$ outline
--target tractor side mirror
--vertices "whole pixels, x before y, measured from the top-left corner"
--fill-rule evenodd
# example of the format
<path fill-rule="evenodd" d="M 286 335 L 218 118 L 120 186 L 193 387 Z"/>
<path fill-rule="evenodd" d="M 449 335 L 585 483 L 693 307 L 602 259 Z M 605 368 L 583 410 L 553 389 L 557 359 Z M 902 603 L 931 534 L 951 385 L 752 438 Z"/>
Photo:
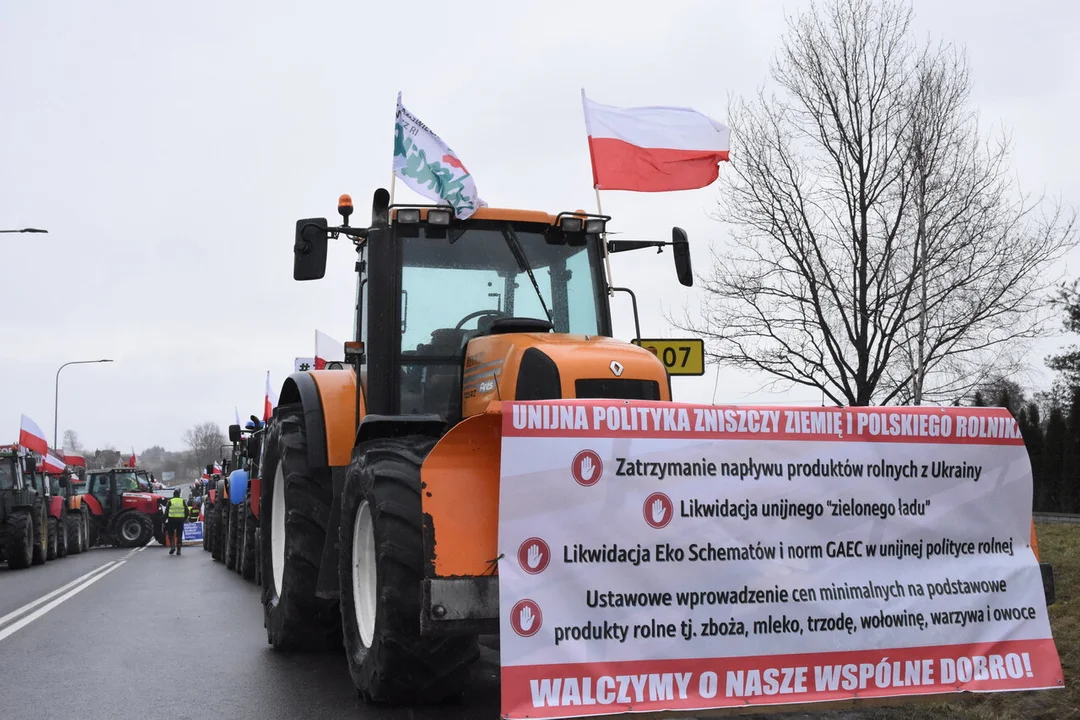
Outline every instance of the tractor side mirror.
<path fill-rule="evenodd" d="M 33 475 L 36 471 L 37 467 L 35 459 L 31 457 L 26 457 L 24 461 L 24 472 L 28 475 Z"/>
<path fill-rule="evenodd" d="M 207 464 L 205 470 L 206 468 L 206 474 L 209 476 L 213 474 L 213 464 Z"/>
<path fill-rule="evenodd" d="M 294 280 L 301 281 L 320 279 L 324 277 L 326 268 L 328 235 L 327 222 L 325 218 L 298 219 L 296 226 L 294 249 L 294 267 L 293 274 Z"/>
<path fill-rule="evenodd" d="M 693 274 L 687 234 L 684 230 L 678 227 L 673 227 L 672 232 L 672 248 L 674 261 L 677 275 L 680 283 L 687 287 L 692 287 L 693 283 Z"/>
<path fill-rule="evenodd" d="M 61 476 L 58 481 L 59 487 L 66 489 L 70 486 L 69 480 L 65 477 Z"/>
<path fill-rule="evenodd" d="M 242 438 L 242 430 L 240 425 L 234 424 L 229 426 L 229 438 L 230 442 L 235 443 L 239 442 Z"/>

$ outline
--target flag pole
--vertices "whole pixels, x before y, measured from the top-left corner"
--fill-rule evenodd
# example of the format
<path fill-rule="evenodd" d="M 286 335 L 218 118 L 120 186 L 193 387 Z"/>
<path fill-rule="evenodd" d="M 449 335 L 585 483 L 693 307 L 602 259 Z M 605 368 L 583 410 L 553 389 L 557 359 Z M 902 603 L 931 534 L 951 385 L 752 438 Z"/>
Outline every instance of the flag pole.
<path fill-rule="evenodd" d="M 608 251 L 606 237 L 606 231 L 601 238 L 602 249 L 605 265 L 605 269 L 608 279 L 608 292 L 610 298 L 614 296 L 612 271 L 610 261 L 610 255 Z M 598 214 L 603 215 L 599 189 L 599 186 L 594 186 Z"/>
<path fill-rule="evenodd" d="M 396 171 L 393 166 L 393 162 L 392 161 L 391 180 L 389 191 L 390 197 L 390 205 L 394 205 L 394 200 L 396 181 Z M 396 144 L 396 132 L 398 116 L 401 109 L 401 91 L 399 91 L 397 97 L 397 105 L 395 113 L 395 126 L 394 130 L 395 142 Z"/>
<path fill-rule="evenodd" d="M 595 164 L 592 152 L 591 137 L 591 124 L 589 118 L 587 95 L 585 89 L 581 87 L 581 96 L 583 113 L 586 129 L 587 141 L 589 141 L 589 150 L 590 164 L 593 170 L 594 190 L 598 214 L 603 215 L 600 193 L 600 188 L 596 177 Z M 601 238 L 602 251 L 608 283 L 607 291 L 610 298 L 614 296 L 610 256 L 608 251 L 605 232 Z"/>

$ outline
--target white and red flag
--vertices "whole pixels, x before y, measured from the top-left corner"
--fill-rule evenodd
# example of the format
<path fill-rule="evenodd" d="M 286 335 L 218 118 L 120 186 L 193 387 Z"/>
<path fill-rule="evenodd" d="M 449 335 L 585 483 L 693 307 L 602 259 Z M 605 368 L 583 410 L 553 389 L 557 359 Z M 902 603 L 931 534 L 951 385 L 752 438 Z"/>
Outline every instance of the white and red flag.
<path fill-rule="evenodd" d="M 57 475 L 62 473 L 65 469 L 65 463 L 54 455 L 52 452 L 48 452 L 42 456 L 42 465 L 43 469 L 46 474 Z"/>
<path fill-rule="evenodd" d="M 31 418 L 22 414 L 20 427 L 19 444 L 21 447 L 25 448 L 44 456 L 48 454 L 48 443 L 44 433 Z"/>
<path fill-rule="evenodd" d="M 729 160 L 730 128 L 691 108 L 656 106 L 622 108 L 595 103 L 587 98 L 582 89 L 582 99 L 593 172 L 594 188 L 598 190 L 625 190 L 641 192 L 668 192 L 703 188 L 714 182 L 719 176 L 719 163 Z"/>
<path fill-rule="evenodd" d="M 266 378 L 264 401 L 264 406 L 263 421 L 265 422 L 269 420 L 275 407 L 277 406 L 278 401 L 278 397 L 271 388 L 270 379 L 270 373 L 268 370 Z"/>
<path fill-rule="evenodd" d="M 328 335 L 316 329 L 315 348 L 314 369 L 319 370 L 324 369 L 329 362 L 344 362 L 344 343 L 337 341 Z"/>
<path fill-rule="evenodd" d="M 136 455 L 134 449 L 132 449 L 132 454 L 131 454 L 127 464 L 128 467 L 135 468 L 137 465 L 137 460 Z"/>
<path fill-rule="evenodd" d="M 85 456 L 79 453 L 69 453 L 65 451 L 63 460 L 64 459 L 67 465 L 74 467 L 87 467 Z"/>

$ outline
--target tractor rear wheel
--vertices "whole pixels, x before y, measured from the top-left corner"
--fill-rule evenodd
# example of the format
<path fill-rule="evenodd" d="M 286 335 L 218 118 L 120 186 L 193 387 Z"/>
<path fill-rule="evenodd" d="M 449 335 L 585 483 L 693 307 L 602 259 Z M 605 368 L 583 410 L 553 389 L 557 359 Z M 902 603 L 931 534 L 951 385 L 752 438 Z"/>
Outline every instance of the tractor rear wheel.
<path fill-rule="evenodd" d="M 339 648 L 341 644 L 341 625 L 337 601 L 316 597 L 316 588 L 332 498 L 332 484 L 328 468 L 309 468 L 306 429 L 302 404 L 279 405 L 277 418 L 268 430 L 263 464 L 259 471 L 263 481 L 261 495 L 260 549 L 263 585 L 264 622 L 269 643 L 277 650 L 318 650 Z"/>
<path fill-rule="evenodd" d="M 66 529 L 68 548 L 70 554 L 80 554 L 84 551 L 83 540 L 83 531 L 82 527 L 83 519 L 81 513 L 70 513 L 66 519 Z"/>
<path fill-rule="evenodd" d="M 350 674 L 360 694 L 370 701 L 396 703 L 437 703 L 462 695 L 468 683 L 471 667 L 480 655 L 476 636 L 429 637 L 420 634 L 424 565 L 420 467 L 436 439 L 419 435 L 371 440 L 356 449 L 344 484 L 339 541 L 340 610 Z"/>
<path fill-rule="evenodd" d="M 207 504 L 207 500 L 204 496 L 202 507 L 203 517 L 203 540 L 202 542 L 204 551 L 210 552 L 212 547 L 211 542 L 212 514 L 210 508 Z"/>
<path fill-rule="evenodd" d="M 256 545 L 257 521 L 252 511 L 249 498 L 241 505 L 240 513 L 242 518 L 241 525 L 240 555 L 238 565 L 239 572 L 245 580 L 255 580 L 257 566 Z"/>
<path fill-rule="evenodd" d="M 225 511 L 228 517 L 228 524 L 225 536 L 225 565 L 228 570 L 236 570 L 237 552 L 237 534 L 236 530 L 237 524 L 237 506 L 231 502 L 226 507 Z"/>
<path fill-rule="evenodd" d="M 48 535 L 46 549 L 46 560 L 51 561 L 57 559 L 59 543 L 58 542 L 59 529 L 57 519 L 51 516 L 46 519 L 46 528 Z"/>
<path fill-rule="evenodd" d="M 213 520 L 213 532 L 211 540 L 211 553 L 214 560 L 219 561 L 223 560 L 223 552 L 222 531 L 225 521 L 225 517 L 223 511 L 223 499 L 219 497 L 212 508 Z"/>
<path fill-rule="evenodd" d="M 33 531 L 34 539 L 32 565 L 42 565 L 47 561 L 48 543 L 47 519 L 40 510 L 35 510 L 32 514 L 33 520 Z"/>
<path fill-rule="evenodd" d="M 69 553 L 69 545 L 66 521 L 66 517 L 55 520 L 55 526 L 57 537 L 57 552 L 56 554 L 58 558 L 65 558 Z"/>
<path fill-rule="evenodd" d="M 115 532 L 118 546 L 125 548 L 141 547 L 147 545 L 153 536 L 153 524 L 151 519 L 147 514 L 136 512 L 129 512 L 118 521 Z"/>
<path fill-rule="evenodd" d="M 14 510 L 8 513 L 3 530 L 5 534 L 5 556 L 9 569 L 23 569 L 29 567 L 33 559 L 34 535 L 32 518 L 30 512 L 23 510 Z"/>

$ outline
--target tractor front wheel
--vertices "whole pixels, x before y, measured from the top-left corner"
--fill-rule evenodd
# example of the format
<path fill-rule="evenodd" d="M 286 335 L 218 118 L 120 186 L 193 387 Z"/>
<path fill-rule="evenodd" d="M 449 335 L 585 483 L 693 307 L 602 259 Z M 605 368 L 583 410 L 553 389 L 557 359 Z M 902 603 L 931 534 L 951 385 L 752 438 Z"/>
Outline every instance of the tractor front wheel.
<path fill-rule="evenodd" d="M 41 512 L 35 511 L 33 514 L 33 531 L 34 539 L 32 565 L 41 565 L 45 563 L 47 559 L 48 549 L 48 537 L 47 518 Z"/>
<path fill-rule="evenodd" d="M 70 554 L 80 554 L 84 551 L 83 540 L 83 519 L 81 513 L 69 513 L 65 521 L 68 549 Z"/>
<path fill-rule="evenodd" d="M 4 527 L 5 539 L 5 556 L 9 569 L 24 569 L 30 566 L 33 559 L 34 537 L 32 515 L 26 511 L 16 510 L 8 513 Z"/>
<path fill-rule="evenodd" d="M 228 518 L 228 523 L 225 535 L 225 565 L 228 570 L 236 570 L 237 552 L 237 531 L 236 533 L 238 515 L 237 506 L 231 502 L 226 507 L 225 512 Z"/>
<path fill-rule="evenodd" d="M 153 536 L 153 524 L 151 518 L 145 514 L 136 512 L 130 512 L 118 521 L 116 529 L 117 544 L 121 547 L 128 548 L 141 547 L 147 545 Z"/>
<path fill-rule="evenodd" d="M 46 527 L 48 535 L 46 550 L 46 560 L 52 561 L 58 558 L 58 539 L 59 531 L 57 519 L 51 516 L 46 519 Z"/>
<path fill-rule="evenodd" d="M 240 515 L 242 519 L 240 523 L 241 536 L 239 544 L 240 549 L 238 565 L 238 571 L 245 580 L 254 580 L 256 572 L 256 543 L 257 521 L 251 509 L 249 499 L 245 499 L 244 503 L 240 507 Z"/>
<path fill-rule="evenodd" d="M 59 558 L 65 558 L 69 553 L 69 547 L 66 518 L 60 518 L 55 520 L 56 539 L 57 549 L 56 556 Z"/>
<path fill-rule="evenodd" d="M 424 572 L 420 466 L 436 440 L 423 436 L 375 439 L 357 447 L 344 485 L 339 541 L 340 610 L 350 675 L 360 694 L 370 701 L 396 703 L 438 703 L 461 695 L 468 684 L 470 669 L 479 656 L 477 637 L 429 637 L 419 634 Z"/>
<path fill-rule="evenodd" d="M 261 473 L 263 480 L 261 495 L 260 552 L 262 565 L 264 620 L 269 643 L 277 650 L 321 650 L 341 647 L 341 626 L 337 601 L 316 597 L 316 590 L 322 550 L 328 526 L 332 496 L 332 484 L 328 468 L 309 468 L 306 429 L 302 404 L 279 405 L 277 418 L 268 431 Z"/>

